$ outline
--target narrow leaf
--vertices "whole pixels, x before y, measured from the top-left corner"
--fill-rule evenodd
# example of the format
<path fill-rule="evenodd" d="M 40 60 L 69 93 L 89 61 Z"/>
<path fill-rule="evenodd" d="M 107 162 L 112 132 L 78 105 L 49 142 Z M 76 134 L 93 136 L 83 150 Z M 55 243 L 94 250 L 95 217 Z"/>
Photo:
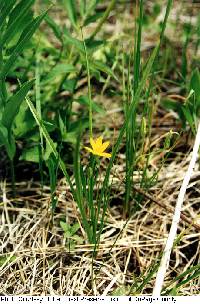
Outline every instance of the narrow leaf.
<path fill-rule="evenodd" d="M 0 12 L 0 29 L 1 27 L 9 14 L 12 8 L 15 3 L 15 0 L 9 0 L 11 1 L 7 1 L 1 9 Z"/>
<path fill-rule="evenodd" d="M 46 15 L 45 20 L 50 27 L 53 31 L 57 39 L 61 41 L 62 43 L 63 37 L 62 39 L 62 34 L 63 34 L 61 30 L 60 29 L 60 28 L 50 16 Z"/>
<path fill-rule="evenodd" d="M 70 19 L 72 25 L 76 30 L 77 28 L 77 21 L 76 10 L 75 1 L 73 0 L 63 0 L 63 4 L 67 11 L 69 19 Z"/>
<path fill-rule="evenodd" d="M 25 47 L 26 44 L 31 38 L 35 32 L 46 15 L 47 14 L 47 10 L 46 12 L 37 17 L 32 21 L 30 23 L 25 29 L 21 35 L 21 36 L 18 42 L 11 55 L 7 61 L 4 65 L 0 74 L 1 79 L 2 78 L 5 78 L 17 59 L 17 58 L 21 52 L 22 52 Z"/>
<path fill-rule="evenodd" d="M 4 43 L 9 42 L 18 30 L 27 14 L 28 13 L 30 8 L 34 2 L 34 0 L 22 0 L 24 1 L 20 1 L 16 7 L 15 5 L 15 7 L 11 13 L 10 16 L 7 29 L 6 30 L 1 42 L 4 46 Z"/>

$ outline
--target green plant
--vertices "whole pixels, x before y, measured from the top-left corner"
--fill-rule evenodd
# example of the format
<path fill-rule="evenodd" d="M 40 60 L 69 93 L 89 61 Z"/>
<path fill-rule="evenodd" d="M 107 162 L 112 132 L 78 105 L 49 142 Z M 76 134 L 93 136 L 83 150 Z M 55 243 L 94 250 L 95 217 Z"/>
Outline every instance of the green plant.
<path fill-rule="evenodd" d="M 0 107 L 1 111 L 0 122 L 0 144 L 5 146 L 11 165 L 11 170 L 13 186 L 14 189 L 14 166 L 13 162 L 16 149 L 15 142 L 15 138 L 13 130 L 13 125 L 22 103 L 29 90 L 31 89 L 34 82 L 34 80 L 23 83 L 20 89 L 17 90 L 11 94 L 8 93 L 7 80 L 10 74 L 15 68 L 15 64 L 18 58 L 26 48 L 31 38 L 46 15 L 46 12 L 37 17 L 33 17 L 32 9 L 31 9 L 34 2 L 33 0 L 23 1 L 25 0 L 17 1 L 10 0 L 6 1 L 1 1 L 0 14 L 0 62 L 1 66 L 0 75 Z"/>
<path fill-rule="evenodd" d="M 81 122 L 83 130 L 88 127 L 87 110 L 89 104 L 93 112 L 104 113 L 104 110 L 94 102 L 91 90 L 89 95 L 78 93 L 83 88 L 79 87 L 79 82 L 84 78 L 87 73 L 87 65 L 89 61 L 91 79 L 99 80 L 103 83 L 105 74 L 110 76 L 116 78 L 109 66 L 103 62 L 95 59 L 95 52 L 106 45 L 106 40 L 96 40 L 95 36 L 100 29 L 113 6 L 114 2 L 104 14 L 99 14 L 95 11 L 99 1 L 90 1 L 89 8 L 85 8 L 84 1 L 80 1 L 80 6 L 75 6 L 73 1 L 62 1 L 62 4 L 71 22 L 71 26 L 67 27 L 57 23 L 52 19 L 50 14 L 45 16 L 45 20 L 47 24 L 51 29 L 60 44 L 60 48 L 57 51 L 44 32 L 40 32 L 34 41 L 37 46 L 35 51 L 36 63 L 36 92 L 36 109 L 48 132 L 59 147 L 59 152 L 64 160 L 71 163 L 71 155 L 66 156 L 66 149 L 69 150 L 69 146 L 75 145 L 77 135 L 79 131 L 79 122 Z M 20 159 L 39 163 L 40 173 L 44 170 L 41 169 L 42 161 L 42 153 L 41 149 L 42 145 L 45 154 L 45 143 L 42 144 L 42 139 L 41 132 L 39 133 L 34 121 L 30 124 L 31 118 L 27 110 L 27 104 L 24 108 L 24 112 L 17 116 L 19 126 L 24 125 L 23 131 L 20 127 L 15 129 L 16 135 L 24 140 L 25 144 Z M 100 18 L 98 29 L 95 34 L 83 41 L 78 38 L 82 35 L 80 26 L 86 27 Z M 82 108 L 81 112 L 74 112 L 73 105 L 79 103 Z M 89 58 L 87 63 L 85 57 L 85 47 Z M 67 92 L 67 97 L 61 97 L 62 92 Z M 43 53 L 48 53 L 48 59 L 44 58 Z M 29 68 L 33 71 L 33 65 Z M 45 175 L 40 179 L 43 180 Z M 77 92 L 79 96 L 76 98 Z"/>
<path fill-rule="evenodd" d="M 62 1 L 71 22 L 71 28 L 68 29 L 55 23 L 53 19 L 45 13 L 22 26 L 22 33 L 15 46 L 10 49 L 14 51 L 3 66 L 2 74 L 5 78 L 12 64 L 16 58 L 16 52 L 22 52 L 44 18 L 60 43 L 60 50 L 54 54 L 54 48 L 50 46 L 48 51 L 53 61 L 52 70 L 47 74 L 48 65 L 43 64 L 43 52 L 47 47 L 47 37 L 40 32 L 37 41 L 38 45 L 35 51 L 35 65 L 34 69 L 36 81 L 36 107 L 26 95 L 33 84 L 33 81 L 22 84 L 17 94 L 14 95 L 16 101 L 15 106 L 16 110 L 12 116 L 12 122 L 9 126 L 5 118 L 8 111 L 5 106 L 6 111 L 2 119 L 2 123 L 7 129 L 11 128 L 14 118 L 19 124 L 15 126 L 14 131 L 10 131 L 9 147 L 5 140 L 9 158 L 13 159 L 14 143 L 13 134 L 17 137 L 25 138 L 27 145 L 23 150 L 20 159 L 39 163 L 42 185 L 44 181 L 44 163 L 49 172 L 52 203 L 52 211 L 57 205 L 56 188 L 58 171 L 59 167 L 64 174 L 79 208 L 84 228 L 90 243 L 94 243 L 97 249 L 106 217 L 106 212 L 108 207 L 112 185 L 110 181 L 110 174 L 124 135 L 126 134 L 126 180 L 124 214 L 130 214 L 130 200 L 132 196 L 132 178 L 137 159 L 137 153 L 140 143 L 144 143 L 146 132 L 146 120 L 150 126 L 150 118 L 146 119 L 150 106 L 146 103 L 142 112 L 142 127 L 138 128 L 137 122 L 141 109 L 140 99 L 144 92 L 147 100 L 151 90 L 152 78 L 149 88 L 145 90 L 147 80 L 153 73 L 155 64 L 172 2 L 169 0 L 164 21 L 162 26 L 160 40 L 149 59 L 146 65 L 142 66 L 140 56 L 143 19 L 143 1 L 139 2 L 139 14 L 138 25 L 136 24 L 135 46 L 133 60 L 133 83 L 130 83 L 130 68 L 127 83 L 127 91 L 125 85 L 123 94 L 126 99 L 125 112 L 125 120 L 113 149 L 111 157 L 102 184 L 98 180 L 100 173 L 100 161 L 98 157 L 92 156 L 86 169 L 82 167 L 80 155 L 80 145 L 82 132 L 89 126 L 89 136 L 91 141 L 93 137 L 92 118 L 92 111 L 104 112 L 99 105 L 94 103 L 91 85 L 91 79 L 102 80 L 104 74 L 118 81 L 111 68 L 105 63 L 95 59 L 94 53 L 106 44 L 106 40 L 95 40 L 98 34 L 115 3 L 113 0 L 103 14 L 96 14 L 97 1 L 92 1 L 87 11 L 82 0 L 79 8 L 75 7 L 73 1 Z M 75 187 L 72 183 L 70 174 L 66 168 L 64 160 L 65 154 L 65 142 L 75 144 L 74 167 Z M 18 5 L 13 7 L 12 18 L 21 9 L 22 13 L 15 19 L 22 23 L 23 12 L 27 9 L 27 16 L 29 16 L 34 1 L 20 1 Z M 74 101 L 84 105 L 89 114 L 89 119 L 85 116 L 85 123 L 81 125 L 82 117 L 72 111 Z M 75 97 L 75 93 L 79 90 L 78 83 L 86 73 L 87 79 L 88 94 Z M 66 90 L 70 93 L 65 106 L 57 102 L 57 92 Z M 99 19 L 98 23 L 92 34 L 85 40 L 84 33 L 84 27 Z M 3 27 L 6 31 L 2 41 L 6 42 L 11 31 L 12 22 L 7 18 L 8 25 Z M 29 118 L 28 110 L 29 108 L 35 120 L 30 127 Z M 53 119 L 48 119 L 49 110 L 56 114 Z M 27 71 L 34 68 L 29 66 L 24 75 L 27 75 Z M 5 90 L 5 81 L 0 84 Z M 145 175 L 143 175 L 141 185 L 145 180 Z M 128 62 L 132 62 L 131 53 Z M 12 100 L 7 103 L 8 107 L 12 102 Z M 81 34 L 83 40 L 78 40 Z M 4 130 L 6 141 L 8 137 Z M 72 122 L 74 115 L 77 119 Z M 52 101 L 56 102 L 55 107 Z M 75 34 L 71 34 L 70 29 Z M 26 103 L 22 103 L 25 98 Z"/>
<path fill-rule="evenodd" d="M 152 105 L 149 101 L 150 93 L 152 89 L 154 76 L 157 66 L 156 65 L 160 48 L 163 38 L 169 14 L 173 1 L 169 0 L 167 4 L 165 16 L 161 29 L 160 40 L 155 58 L 151 68 L 151 74 L 148 88 L 144 91 L 144 103 L 142 106 L 140 101 L 141 95 L 136 97 L 140 84 L 142 81 L 142 74 L 146 72 L 144 71 L 141 62 L 141 43 L 144 11 L 143 2 L 142 0 L 139 3 L 139 9 L 138 24 L 136 21 L 135 28 L 134 50 L 133 55 L 133 82 L 130 84 L 131 66 L 132 58 L 130 57 L 129 61 L 127 85 L 124 79 L 123 93 L 125 104 L 126 137 L 126 183 L 125 188 L 124 213 L 124 217 L 129 216 L 131 211 L 131 207 L 130 203 L 133 197 L 133 173 L 135 169 L 137 170 L 138 153 L 140 158 L 144 150 L 139 148 L 141 146 L 143 147 L 146 135 L 151 136 Z M 149 164 L 150 152 L 150 148 L 147 154 L 145 166 L 141 178 L 140 186 L 148 189 L 154 181 L 158 173 L 149 178 L 147 174 L 147 169 Z M 130 116 L 131 108 L 133 109 L 131 118 Z M 137 206 L 133 207 L 136 211 Z"/>
<path fill-rule="evenodd" d="M 64 232 L 64 239 L 66 246 L 69 248 L 69 252 L 71 250 L 74 250 L 75 246 L 83 243 L 83 238 L 82 238 L 77 234 L 75 233 L 79 230 L 80 226 L 79 223 L 76 223 L 72 225 L 70 225 L 63 221 L 60 221 L 60 225 Z"/>
<path fill-rule="evenodd" d="M 187 90 L 187 96 L 184 100 L 184 102 L 175 101 L 172 99 L 168 98 L 163 100 L 163 106 L 168 109 L 172 109 L 177 112 L 184 128 L 186 128 L 187 123 L 188 123 L 193 133 L 193 136 L 196 132 L 197 122 L 200 112 L 200 92 L 199 88 L 200 84 L 200 74 L 198 68 L 197 68 L 192 72 L 191 76 Z"/>

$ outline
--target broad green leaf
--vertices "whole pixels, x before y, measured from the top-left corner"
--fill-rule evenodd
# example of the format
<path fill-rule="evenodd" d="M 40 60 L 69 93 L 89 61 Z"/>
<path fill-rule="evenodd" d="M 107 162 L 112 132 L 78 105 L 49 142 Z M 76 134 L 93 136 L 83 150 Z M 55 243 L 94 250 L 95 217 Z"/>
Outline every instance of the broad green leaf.
<path fill-rule="evenodd" d="M 10 130 L 14 120 L 19 111 L 20 107 L 20 106 L 28 92 L 32 86 L 34 82 L 34 80 L 32 80 L 28 82 L 24 83 L 18 92 L 10 98 L 6 104 L 2 117 L 2 123 L 8 130 L 8 131 Z"/>
<path fill-rule="evenodd" d="M 20 160 L 23 160 L 31 162 L 39 163 L 39 151 L 38 146 L 34 146 L 34 147 L 27 149 L 23 150 L 21 157 L 20 155 Z M 47 146 L 44 153 L 43 158 L 46 162 L 48 160 L 52 152 L 51 148 L 47 143 Z M 55 147 L 57 146 L 54 142 Z"/>
<path fill-rule="evenodd" d="M 19 138 L 26 137 L 26 133 L 33 131 L 36 127 L 36 124 L 34 119 L 29 110 L 25 101 L 23 101 L 20 107 L 20 110 L 16 116 L 14 124 L 12 128 L 13 133 L 16 138 Z M 29 138 L 31 141 L 31 136 L 29 133 Z"/>
<path fill-rule="evenodd" d="M 69 232 L 69 226 L 66 222 L 60 221 L 60 225 L 63 230 L 65 233 L 68 232 Z"/>
<path fill-rule="evenodd" d="M 63 0 L 63 4 L 67 11 L 69 19 L 70 19 L 72 25 L 76 30 L 77 28 L 77 20 L 76 9 L 76 5 L 74 0 Z"/>
<path fill-rule="evenodd" d="M 3 144 L 5 147 L 7 153 L 10 159 L 13 159 L 16 150 L 15 143 L 14 139 L 11 133 L 9 133 L 5 126 L 0 122 L 0 144 Z"/>
<path fill-rule="evenodd" d="M 5 78 L 7 75 L 12 66 L 14 65 L 16 60 L 19 55 L 23 50 L 24 49 L 26 44 L 31 38 L 39 26 L 42 21 L 45 17 L 47 13 L 47 11 L 37 17 L 32 21 L 30 23 L 24 30 L 18 42 L 11 55 L 7 61 L 4 65 L 0 74 L 0 75 L 1 78 Z"/>
<path fill-rule="evenodd" d="M 69 238 L 73 236 L 74 236 L 75 233 L 79 230 L 80 226 L 79 223 L 75 223 L 74 225 L 70 225 L 65 222 L 61 221 L 60 220 L 60 225 L 61 227 L 65 233 L 65 237 Z M 77 240 L 79 240 L 78 237 Z M 75 239 L 74 237 L 72 238 Z"/>
<path fill-rule="evenodd" d="M 73 235 L 79 230 L 80 226 L 78 222 L 76 223 L 72 226 L 70 228 L 71 235 Z"/>
<path fill-rule="evenodd" d="M 20 155 L 20 160 L 23 160 L 31 162 L 39 163 L 39 151 L 38 146 L 35 146 L 29 149 L 24 149 L 21 156 Z"/>
<path fill-rule="evenodd" d="M 200 105 L 200 74 L 198 69 L 196 68 L 193 72 L 191 78 L 190 85 L 190 89 L 194 90 L 195 95 L 195 99 L 196 99 L 198 105 Z"/>
<path fill-rule="evenodd" d="M 82 96 L 84 95 L 80 96 L 78 99 L 74 100 L 80 104 L 85 105 L 88 107 L 89 107 L 89 103 L 90 104 L 88 96 Z M 97 112 L 100 113 L 105 114 L 105 110 L 100 106 L 93 101 L 92 102 L 92 109 Z"/>
<path fill-rule="evenodd" d="M 72 239 L 76 242 L 76 243 L 81 244 L 84 242 L 84 239 L 78 235 L 77 234 L 73 235 Z"/>
<path fill-rule="evenodd" d="M 74 144 L 75 144 L 76 140 L 77 133 L 75 132 L 66 132 L 68 133 L 64 133 L 62 136 L 62 141 L 64 142 L 68 142 Z"/>
<path fill-rule="evenodd" d="M 71 238 L 71 234 L 70 231 L 66 231 L 64 234 L 65 240 L 67 238 Z"/>

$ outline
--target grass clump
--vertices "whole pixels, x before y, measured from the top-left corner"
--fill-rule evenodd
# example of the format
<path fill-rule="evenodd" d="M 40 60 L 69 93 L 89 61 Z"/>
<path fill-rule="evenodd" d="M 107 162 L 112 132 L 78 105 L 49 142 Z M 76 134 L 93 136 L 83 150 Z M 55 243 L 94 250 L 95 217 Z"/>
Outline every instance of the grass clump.
<path fill-rule="evenodd" d="M 167 0 L 163 6 L 160 1 L 137 1 L 134 5 L 128 2 L 76 1 L 63 1 L 53 4 L 48 1 L 5 0 L 0 3 L 0 66 L 0 145 L 5 148 L 1 153 L 3 162 L 10 167 L 10 174 L 0 167 L 2 186 L 2 225 L 6 227 L 3 237 L 8 236 L 8 253 L 2 248 L 2 262 L 0 266 L 0 275 L 7 273 L 12 276 L 10 281 L 4 280 L 3 293 L 57 294 L 96 294 L 151 294 L 162 256 L 162 246 L 169 231 L 170 219 L 182 177 L 188 165 L 188 156 L 197 130 L 199 111 L 199 89 L 200 79 L 198 66 L 199 18 L 188 4 L 182 11 L 177 1 Z M 191 258 L 184 250 L 199 228 L 195 199 L 198 191 L 194 180 L 194 190 L 191 185 L 187 198 L 188 206 L 182 214 L 178 229 L 189 227 L 185 233 L 176 239 L 166 277 L 166 283 L 161 291 L 163 295 L 192 293 L 191 282 L 197 282 L 199 274 L 197 247 L 191 246 Z M 30 269 L 34 263 L 34 273 L 27 276 L 21 271 L 20 283 L 14 286 L 20 269 Z M 191 9 L 194 16 L 195 26 L 188 18 L 182 19 L 182 13 L 187 17 Z M 5 179 L 12 184 L 12 191 L 2 183 Z M 78 283 L 73 268 L 80 269 Z M 179 19 L 173 20 L 174 10 L 180 13 Z M 44 249 L 43 268 L 39 267 Z M 42 272 L 42 282 L 38 285 L 37 279 Z M 33 221 L 32 235 L 26 232 L 32 225 Z M 22 241 L 14 248 L 19 236 Z M 109 273 L 105 280 L 101 281 L 105 273 Z M 55 272 L 59 263 L 61 271 Z M 31 187 L 26 187 L 31 179 Z M 12 233 L 11 225 L 16 226 Z M 24 258 L 23 251 L 29 256 Z M 176 36 L 176 30 L 182 39 Z M 32 192 L 28 195 L 27 188 Z M 194 230 L 190 236 L 190 229 Z"/>

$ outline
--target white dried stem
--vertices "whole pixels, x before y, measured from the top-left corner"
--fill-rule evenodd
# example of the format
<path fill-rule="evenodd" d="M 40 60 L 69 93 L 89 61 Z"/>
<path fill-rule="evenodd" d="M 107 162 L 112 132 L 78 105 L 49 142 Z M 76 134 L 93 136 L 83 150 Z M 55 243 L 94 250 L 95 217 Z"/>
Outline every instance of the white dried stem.
<path fill-rule="evenodd" d="M 168 237 L 159 268 L 157 273 L 156 280 L 153 292 L 153 296 L 160 296 L 162 287 L 163 285 L 165 274 L 168 268 L 170 259 L 171 252 L 173 247 L 174 241 L 176 237 L 178 224 L 180 219 L 180 216 L 186 190 L 193 172 L 194 167 L 198 156 L 198 152 L 200 144 L 200 123 L 199 123 L 197 132 L 193 149 L 192 153 L 192 157 L 187 171 L 183 180 L 182 185 L 180 189 L 176 204 L 170 231 Z"/>

